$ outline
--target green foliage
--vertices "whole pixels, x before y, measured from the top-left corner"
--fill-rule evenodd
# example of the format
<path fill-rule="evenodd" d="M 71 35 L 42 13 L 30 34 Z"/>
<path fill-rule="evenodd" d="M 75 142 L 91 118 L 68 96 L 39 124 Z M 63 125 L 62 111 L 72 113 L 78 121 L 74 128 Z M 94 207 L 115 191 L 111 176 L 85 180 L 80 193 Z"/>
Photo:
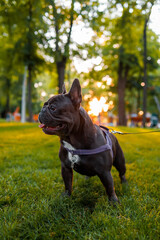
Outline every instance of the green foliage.
<path fill-rule="evenodd" d="M 113 168 L 112 171 L 117 195 L 121 203 L 119 206 L 113 206 L 109 204 L 104 188 L 96 176 L 87 180 L 81 175 L 74 172 L 73 194 L 71 198 L 61 197 L 64 186 L 61 176 L 60 165 L 60 161 L 58 155 L 59 142 L 57 137 L 45 135 L 36 124 L 0 123 L 0 190 L 0 239 L 82 239 L 86 240 L 91 239 L 134 239 L 153 239 L 158 240 L 160 232 L 159 223 L 159 202 L 160 198 L 159 193 L 159 156 L 160 146 L 159 133 L 155 133 L 143 135 L 138 135 L 118 136 L 126 158 L 128 185 L 121 186 L 117 171 Z M 145 130 L 137 129 L 120 128 L 121 131 L 143 132 Z"/>
<path fill-rule="evenodd" d="M 2 31 L 2 36 L 0 40 L 0 54 L 1 56 L 0 61 L 1 65 L 0 70 L 0 83 L 2 87 L 2 103 L 3 108 L 6 108 L 3 102 L 8 101 L 8 109 L 5 110 L 8 111 L 15 109 L 20 104 L 21 96 L 22 82 L 24 71 L 24 66 L 27 66 L 31 71 L 34 77 L 40 69 L 39 66 L 43 66 L 42 65 L 44 61 L 42 55 L 39 54 L 38 42 L 40 38 L 38 31 L 42 31 L 44 28 L 44 24 L 42 24 L 42 7 L 39 1 L 37 4 L 35 1 L 30 0 L 28 1 L 3 1 L 0 5 L 1 19 L 0 17 L 1 26 L 0 31 Z M 7 98 L 7 100 L 4 99 Z"/>
<path fill-rule="evenodd" d="M 126 104 L 126 110 L 129 112 L 136 112 L 142 109 L 142 94 L 140 94 L 140 100 L 137 104 L 137 96 L 144 89 L 140 84 L 144 81 L 143 76 L 143 32 L 145 19 L 148 15 L 154 1 L 142 1 L 137 3 L 137 1 L 108 1 L 107 9 L 105 13 L 101 18 L 101 21 L 97 21 L 99 28 L 95 29 L 97 35 L 93 37 L 94 45 L 88 47 L 88 56 L 101 56 L 102 60 L 101 65 L 103 70 L 97 71 L 94 67 L 85 77 L 97 81 L 101 81 L 104 76 L 108 75 L 113 79 L 113 83 L 110 87 L 106 86 L 105 89 L 108 92 L 113 91 L 111 92 L 117 93 L 117 87 L 120 76 L 120 71 L 121 69 L 122 79 L 127 71 L 126 77 L 127 77 L 126 87 L 124 99 L 132 104 Z M 148 112 L 154 109 L 158 112 L 154 101 L 150 101 L 149 99 L 153 92 L 149 90 L 159 83 L 156 80 L 159 75 L 158 71 L 159 67 L 157 61 L 160 55 L 159 48 L 160 44 L 157 35 L 150 29 L 148 29 L 147 34 L 147 69 L 149 85 L 148 94 Z M 99 36 L 104 40 L 102 44 L 96 44 L 99 40 Z M 101 88 L 101 95 L 104 95 L 104 88 Z M 117 105 L 117 98 L 113 98 L 116 105 Z"/>
<path fill-rule="evenodd" d="M 97 81 L 101 81 L 104 76 L 108 75 L 113 79 L 113 83 L 111 87 L 107 86 L 98 89 L 98 97 L 103 94 L 106 95 L 112 90 L 115 94 L 117 90 L 118 68 L 119 61 L 123 62 L 123 74 L 127 65 L 128 68 L 126 102 L 130 100 L 130 89 L 132 89 L 137 97 L 138 91 L 143 89 L 140 84 L 143 80 L 143 30 L 145 17 L 147 17 L 155 0 L 145 1 L 109 1 L 105 2 L 97 0 L 90 1 L 72 0 L 68 1 L 46 0 L 39 1 L 29 0 L 16 1 L 6 0 L 0 1 L 0 97 L 0 112 L 7 109 L 7 104 L 11 105 L 10 110 L 14 109 L 20 104 L 21 92 L 21 87 L 25 64 L 31 68 L 32 76 L 32 97 L 33 105 L 38 100 L 37 106 L 40 102 L 40 89 L 34 89 L 34 82 L 41 82 L 45 78 L 44 91 L 57 93 L 58 77 L 56 66 L 58 62 L 64 61 L 63 67 L 66 67 L 65 79 L 68 85 L 72 76 L 77 78 L 78 74 L 72 64 L 75 56 L 85 60 L 95 58 L 100 56 L 102 60 L 99 65 L 94 63 L 88 74 L 82 73 L 78 76 L 84 81 L 87 79 L 90 83 L 84 91 L 88 91 L 89 88 L 95 92 L 98 87 L 94 83 Z M 158 96 L 157 88 L 159 85 L 157 80 L 159 73 L 157 61 L 159 57 L 159 43 L 158 36 L 148 28 L 147 36 L 148 56 L 147 64 L 149 79 L 149 89 L 156 86 L 155 93 Z M 79 44 L 73 41 L 72 33 L 80 26 L 92 32 L 93 37 L 90 42 Z M 153 108 L 153 102 L 149 100 L 149 109 Z M 38 108 L 36 107 L 32 112 L 36 112 Z M 100 66 L 103 70 L 96 70 Z M 153 93 L 148 90 L 149 96 Z M 70 70 L 67 69 L 71 64 Z M 116 104 L 116 96 L 114 99 Z"/>

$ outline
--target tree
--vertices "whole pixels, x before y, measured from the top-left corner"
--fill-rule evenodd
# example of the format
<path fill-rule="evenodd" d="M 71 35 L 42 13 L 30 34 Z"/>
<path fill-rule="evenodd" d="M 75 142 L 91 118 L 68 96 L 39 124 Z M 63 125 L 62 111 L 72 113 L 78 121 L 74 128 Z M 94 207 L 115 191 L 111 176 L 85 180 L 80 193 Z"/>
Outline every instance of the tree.
<path fill-rule="evenodd" d="M 16 1 L 7 1 L 3 0 L 1 4 L 1 11 L 2 15 L 1 20 L 1 31 L 5 32 L 3 35 L 3 41 L 0 42 L 3 46 L 2 53 L 3 51 L 3 60 L 1 57 L 3 71 L 0 72 L 5 72 L 6 85 L 7 93 L 7 101 L 9 104 L 10 90 L 12 86 L 11 79 L 14 78 L 16 72 L 17 81 L 18 83 L 23 73 L 26 65 L 28 72 L 28 105 L 29 121 L 32 121 L 32 95 L 33 81 L 32 77 L 35 75 L 38 70 L 38 66 L 43 64 L 43 60 L 42 56 L 38 52 L 39 49 L 38 42 L 42 38 L 38 31 L 40 31 L 43 27 L 45 30 L 44 23 L 42 20 L 42 8 L 41 3 L 36 3 L 32 0 Z M 8 111 L 7 107 L 4 108 Z M 4 83 L 4 76 L 3 81 Z"/>
<path fill-rule="evenodd" d="M 143 123 L 142 123 L 144 128 L 145 127 L 146 121 L 147 102 L 147 89 L 148 85 L 147 76 L 147 27 L 149 20 L 151 12 L 153 6 L 155 1 L 153 0 L 154 1 L 150 1 L 150 6 L 148 10 L 147 3 L 147 2 L 143 5 L 143 9 L 145 9 L 145 17 L 144 21 L 143 38 L 143 47 L 144 51 L 143 56 L 144 56 L 143 60 L 144 66 L 144 85 L 145 83 L 143 90 Z"/>
<path fill-rule="evenodd" d="M 21 30 L 21 35 L 19 39 L 18 39 L 16 43 L 16 47 L 18 51 L 18 62 L 21 58 L 22 59 L 23 65 L 27 68 L 28 72 L 28 78 L 27 82 L 28 92 L 28 105 L 29 121 L 32 121 L 32 117 L 33 113 L 32 108 L 32 92 L 33 80 L 33 76 L 38 68 L 38 65 L 44 64 L 43 63 L 42 55 L 41 57 L 39 53 L 38 55 L 39 46 L 38 48 L 39 35 L 37 34 L 37 30 L 39 31 L 41 30 L 43 26 L 42 15 L 42 7 L 40 3 L 38 4 L 34 2 L 36 1 L 31 0 L 27 0 L 16 6 L 18 11 L 19 10 L 20 14 L 19 14 L 17 19 L 19 22 L 20 20 L 23 27 L 23 35 Z M 21 12 L 20 9 L 24 9 L 22 15 L 22 10 Z M 19 25 L 17 25 L 17 28 L 19 28 Z"/>
<path fill-rule="evenodd" d="M 115 8 L 121 9 L 118 16 L 114 16 L 110 21 L 107 31 L 106 39 L 107 39 L 106 43 L 103 48 L 103 52 L 105 60 L 107 67 L 113 69 L 110 71 L 113 78 L 116 78 L 116 75 L 112 72 L 116 71 L 118 76 L 117 76 L 117 80 L 118 104 L 118 125 L 126 125 L 127 121 L 126 120 L 126 104 L 125 95 L 128 78 L 130 73 L 131 69 L 136 68 L 139 63 L 138 55 L 139 55 L 137 46 L 141 43 L 139 38 L 142 26 L 141 23 L 141 19 L 139 19 L 140 10 L 136 8 L 136 2 L 134 1 L 129 2 L 121 1 L 117 1 L 113 5 L 112 1 L 108 1 L 110 2 L 110 14 L 112 15 Z"/>
<path fill-rule="evenodd" d="M 46 22 L 49 22 L 49 32 L 51 29 L 50 25 L 52 25 L 52 30 L 53 32 L 49 35 L 48 39 L 44 39 L 44 44 L 48 45 L 48 48 L 46 52 L 48 55 L 48 53 L 54 57 L 58 75 L 58 81 L 59 93 L 63 92 L 62 91 L 62 87 L 64 82 L 66 63 L 69 58 L 69 48 L 71 40 L 71 35 L 73 24 L 74 14 L 75 14 L 74 10 L 75 0 L 72 0 L 70 8 L 66 6 L 64 1 L 62 1 L 62 4 L 57 4 L 59 3 L 54 0 L 46 0 L 46 4 L 48 4 L 48 6 L 46 9 L 48 12 L 45 13 Z M 51 40 L 54 41 L 54 46 L 50 46 L 49 43 Z"/>
<path fill-rule="evenodd" d="M 95 17 L 93 13 L 98 10 L 97 9 L 99 2 L 98 0 L 94 1 L 90 1 L 86 0 L 84 1 L 78 0 L 74 0 L 66 1 L 62 0 L 61 2 L 54 0 L 45 0 L 48 5 L 48 11 L 45 15 L 46 20 L 52 27 L 49 26 L 49 34 L 47 34 L 47 39 L 44 39 L 44 45 L 48 45 L 48 47 L 45 52 L 50 54 L 49 55 L 53 57 L 56 65 L 58 76 L 58 81 L 59 93 L 61 93 L 63 84 L 64 83 L 66 64 L 70 60 L 70 56 L 80 55 L 81 49 L 85 47 L 80 46 L 74 42 L 71 36 L 73 27 L 74 27 L 79 23 L 85 23 L 85 25 L 89 27 L 90 22 L 94 21 Z"/>
<path fill-rule="evenodd" d="M 14 64 L 15 56 L 15 51 L 14 47 L 15 39 L 14 33 L 15 27 L 12 22 L 14 22 L 16 17 L 15 13 L 10 9 L 13 5 L 11 1 L 7 4 L 5 0 L 0 3 L 0 13 L 1 17 L 0 20 L 1 26 L 0 30 L 1 34 L 0 49 L 0 56 L 1 54 L 0 63 L 0 77 L 1 85 L 3 90 L 1 94 L 3 95 L 6 100 L 4 105 L 4 116 L 6 116 L 6 113 L 10 111 L 10 106 L 11 98 L 10 100 L 11 95 L 11 91 L 13 80 L 14 71 L 15 63 Z"/>
<path fill-rule="evenodd" d="M 107 49 L 118 57 L 114 61 L 119 64 L 114 66 L 117 68 L 118 78 L 117 86 L 118 96 L 118 109 L 119 125 L 126 125 L 126 120 L 125 111 L 126 113 L 125 99 L 126 85 L 129 78 L 130 73 L 132 69 L 137 69 L 137 76 L 141 75 L 142 67 L 142 57 L 141 52 L 142 46 L 141 44 L 143 27 L 144 15 L 144 11 L 150 11 L 148 1 L 139 2 L 137 5 L 137 1 L 120 1 L 118 0 L 114 2 L 110 1 L 110 10 L 112 14 L 115 8 L 121 9 L 121 16 L 115 17 L 110 21 L 112 21 L 108 30 L 110 31 L 109 40 L 110 44 L 107 43 L 107 47 L 104 51 L 105 55 L 107 53 Z M 138 71 L 137 66 L 139 69 Z"/>

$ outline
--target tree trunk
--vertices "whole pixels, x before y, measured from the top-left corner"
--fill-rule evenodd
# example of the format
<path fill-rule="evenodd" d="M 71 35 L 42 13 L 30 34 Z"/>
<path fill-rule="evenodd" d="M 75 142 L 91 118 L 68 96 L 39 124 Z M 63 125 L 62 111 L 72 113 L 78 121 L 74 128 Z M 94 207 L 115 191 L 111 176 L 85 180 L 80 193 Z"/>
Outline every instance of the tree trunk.
<path fill-rule="evenodd" d="M 138 92 L 137 101 L 137 115 L 139 113 L 141 102 L 141 98 L 140 89 L 138 87 L 137 92 Z"/>
<path fill-rule="evenodd" d="M 26 122 L 26 87 L 27 83 L 26 79 L 27 81 L 26 76 L 27 70 L 27 66 L 25 66 L 24 71 L 23 77 L 22 88 L 22 94 L 21 109 L 21 122 L 24 123 Z"/>
<path fill-rule="evenodd" d="M 147 22 L 148 22 L 146 18 L 145 22 L 143 36 L 144 52 L 143 60 L 144 64 L 144 82 L 145 84 L 143 88 L 143 122 L 142 124 L 144 128 L 146 123 L 146 119 L 147 103 L 147 87 L 148 83 L 147 78 L 147 40 L 146 36 L 147 26 Z"/>
<path fill-rule="evenodd" d="M 152 9 L 153 6 L 155 2 L 155 0 L 154 0 L 152 1 L 151 2 L 151 7 L 150 7 L 148 15 L 145 16 L 144 28 L 143 33 L 143 40 L 144 52 L 143 56 L 144 68 L 144 81 L 145 85 L 143 89 L 143 119 L 142 124 L 144 128 L 146 124 L 146 120 L 147 104 L 147 90 L 148 86 L 147 73 L 147 27 L 150 16 Z"/>
<path fill-rule="evenodd" d="M 126 121 L 125 104 L 125 95 L 126 79 L 127 75 L 123 76 L 123 64 L 121 60 L 119 62 L 118 79 L 118 125 L 126 126 L 127 122 Z"/>
<path fill-rule="evenodd" d="M 32 122 L 33 118 L 32 109 L 32 69 L 30 64 L 28 67 L 28 109 L 29 117 L 28 121 L 31 122 Z"/>
<path fill-rule="evenodd" d="M 66 62 L 66 58 L 65 59 L 64 57 L 62 61 L 56 63 L 58 76 L 58 85 L 59 89 L 58 92 L 61 93 L 62 93 L 62 89 L 64 82 L 65 74 Z"/>
<path fill-rule="evenodd" d="M 5 117 L 6 115 L 10 110 L 10 93 L 9 89 L 7 89 L 6 100 L 5 114 Z"/>
<path fill-rule="evenodd" d="M 9 79 L 7 77 L 6 82 L 7 88 L 6 95 L 6 99 L 5 114 L 5 118 L 7 114 L 10 110 L 10 90 L 11 84 Z"/>

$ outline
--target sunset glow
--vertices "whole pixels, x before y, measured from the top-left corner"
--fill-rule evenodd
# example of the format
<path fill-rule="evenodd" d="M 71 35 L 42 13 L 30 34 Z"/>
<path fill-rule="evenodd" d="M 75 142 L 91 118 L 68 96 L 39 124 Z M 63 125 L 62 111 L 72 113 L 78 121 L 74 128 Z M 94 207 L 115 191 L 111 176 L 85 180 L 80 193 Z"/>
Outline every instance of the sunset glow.
<path fill-rule="evenodd" d="M 99 98 L 101 99 L 99 101 L 96 97 L 94 98 L 89 102 L 89 106 L 90 110 L 89 109 L 88 114 L 96 116 L 98 116 L 102 111 L 107 112 L 109 108 L 109 104 L 106 104 L 106 99 L 103 97 Z"/>

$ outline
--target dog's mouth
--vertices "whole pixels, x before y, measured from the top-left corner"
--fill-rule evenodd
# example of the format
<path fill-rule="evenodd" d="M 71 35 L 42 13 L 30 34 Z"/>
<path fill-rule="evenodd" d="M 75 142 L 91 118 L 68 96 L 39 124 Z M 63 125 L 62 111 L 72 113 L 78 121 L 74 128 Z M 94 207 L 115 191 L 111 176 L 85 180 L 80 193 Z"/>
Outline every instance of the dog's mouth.
<path fill-rule="evenodd" d="M 57 134 L 55 133 L 61 130 L 65 127 L 65 125 L 61 123 L 61 124 L 56 125 L 58 126 L 48 126 L 45 124 L 42 123 L 38 126 L 43 129 L 43 132 L 50 135 L 55 134 Z"/>

